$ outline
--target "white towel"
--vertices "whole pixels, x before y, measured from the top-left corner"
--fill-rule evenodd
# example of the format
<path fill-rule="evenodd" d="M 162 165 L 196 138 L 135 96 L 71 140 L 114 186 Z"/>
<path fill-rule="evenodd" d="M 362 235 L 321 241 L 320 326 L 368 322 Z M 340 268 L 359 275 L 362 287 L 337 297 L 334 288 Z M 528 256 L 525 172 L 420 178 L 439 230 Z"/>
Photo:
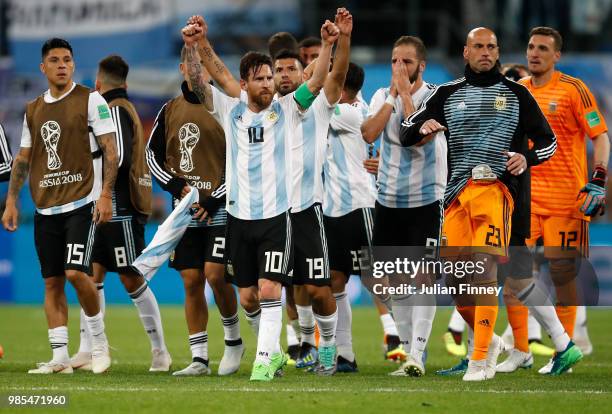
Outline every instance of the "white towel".
<path fill-rule="evenodd" d="M 152 240 L 139 257 L 132 264 L 147 280 L 151 280 L 154 275 L 157 271 L 167 260 L 184 234 L 192 218 L 190 210 L 192 204 L 199 202 L 199 196 L 198 191 L 192 187 L 190 193 L 184 197 L 162 224 L 158 228 Z"/>

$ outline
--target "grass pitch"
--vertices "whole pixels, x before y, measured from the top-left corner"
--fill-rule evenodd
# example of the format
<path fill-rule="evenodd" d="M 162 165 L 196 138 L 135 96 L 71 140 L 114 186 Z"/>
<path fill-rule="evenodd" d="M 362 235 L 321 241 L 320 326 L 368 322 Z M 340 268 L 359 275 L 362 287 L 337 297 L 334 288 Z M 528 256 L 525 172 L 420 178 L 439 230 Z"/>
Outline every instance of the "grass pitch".
<path fill-rule="evenodd" d="M 217 309 L 211 310 L 209 325 L 209 350 L 213 375 L 208 377 L 177 378 L 165 373 L 149 373 L 150 355 L 148 339 L 142 328 L 135 309 L 129 306 L 108 306 L 105 317 L 108 335 L 112 346 L 113 365 L 110 372 L 100 375 L 77 371 L 72 375 L 33 376 L 26 373 L 37 362 L 49 360 L 51 355 L 47 337 L 47 329 L 42 307 L 32 307 L 0 305 L 0 341 L 6 354 L 0 361 L 0 395 L 5 401 L 8 394 L 67 394 L 69 400 L 67 408 L 14 408 L 15 412 L 71 411 L 85 413 L 133 412 L 181 413 L 190 411 L 220 413 L 239 412 L 290 413 L 294 412 L 323 414 L 340 412 L 379 413 L 478 413 L 517 412 L 532 413 L 609 413 L 612 401 L 612 310 L 589 310 L 589 331 L 596 351 L 578 364 L 573 373 L 557 377 L 542 377 L 536 370 L 546 363 L 546 358 L 536 357 L 536 369 L 522 370 L 514 374 L 498 374 L 493 380 L 482 383 L 463 383 L 460 377 L 439 377 L 433 374 L 435 370 L 452 366 L 458 360 L 446 354 L 440 339 L 446 328 L 450 310 L 438 309 L 429 347 L 428 374 L 421 378 L 390 377 L 386 374 L 397 368 L 395 364 L 382 360 L 382 331 L 375 309 L 363 307 L 353 309 L 353 335 L 359 370 L 358 374 L 338 374 L 332 377 L 319 377 L 287 366 L 284 377 L 265 384 L 248 382 L 256 345 L 253 335 L 244 321 L 241 327 L 247 349 L 240 372 L 232 377 L 216 377 L 216 370 L 223 351 L 222 328 Z M 166 341 L 174 361 L 173 369 L 181 369 L 191 361 L 182 307 L 163 306 L 162 311 Z M 70 311 L 70 353 L 78 348 L 78 311 L 73 306 Z M 497 328 L 498 333 L 505 327 L 505 311 L 501 308 Z M 0 403 L 0 411 L 6 410 L 6 401 Z"/>

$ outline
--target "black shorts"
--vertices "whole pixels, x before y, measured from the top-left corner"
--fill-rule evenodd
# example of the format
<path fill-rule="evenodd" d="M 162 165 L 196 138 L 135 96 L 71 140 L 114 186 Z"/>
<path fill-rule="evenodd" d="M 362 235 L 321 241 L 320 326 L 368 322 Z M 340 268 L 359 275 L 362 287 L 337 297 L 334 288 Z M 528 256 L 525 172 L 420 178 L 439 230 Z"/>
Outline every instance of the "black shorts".
<path fill-rule="evenodd" d="M 131 266 L 134 261 L 141 253 L 145 246 L 145 239 L 144 235 L 145 231 L 146 217 L 141 215 L 137 215 L 120 221 L 109 222 L 99 226 L 96 231 L 95 239 L 92 256 L 92 262 L 97 263 L 105 267 L 107 271 L 115 272 L 126 275 L 138 275 Z"/>
<path fill-rule="evenodd" d="M 294 249 L 293 272 L 293 285 L 303 285 L 326 286 L 331 284 L 331 280 L 329 268 L 328 246 L 323 219 L 321 204 L 317 203 L 312 206 L 302 211 L 295 213 L 291 213 L 291 219 L 293 230 Z"/>
<path fill-rule="evenodd" d="M 258 279 L 266 279 L 279 282 L 286 286 L 291 284 L 291 277 L 289 273 L 292 261 L 292 243 L 291 222 L 288 211 L 275 217 L 258 220 L 244 220 L 228 215 L 226 236 L 227 244 L 227 264 L 226 273 L 228 281 L 239 287 L 245 287 L 258 286 Z"/>
<path fill-rule="evenodd" d="M 170 267 L 179 271 L 187 269 L 203 269 L 205 262 L 225 264 L 225 226 L 219 225 L 220 226 L 198 227 L 188 227 L 186 231 L 173 252 L 170 257 Z"/>
<path fill-rule="evenodd" d="M 421 247 L 430 246 L 439 246 L 443 219 L 443 202 L 441 200 L 424 206 L 412 208 L 388 208 L 376 202 L 375 211 L 373 242 L 374 246 L 417 246 Z"/>
<path fill-rule="evenodd" d="M 329 249 L 330 268 L 335 271 L 343 272 L 347 277 L 351 275 L 361 275 L 362 269 L 365 270 L 370 268 L 372 242 L 373 220 L 374 208 L 361 208 L 339 217 L 333 217 L 325 216 L 324 220 Z"/>
<path fill-rule="evenodd" d="M 91 257 L 96 227 L 92 219 L 93 204 L 89 204 L 70 212 L 51 215 L 43 215 L 35 212 L 34 223 L 35 244 L 40 264 L 43 278 L 55 276 L 64 276 L 66 270 L 77 270 L 91 275 Z"/>

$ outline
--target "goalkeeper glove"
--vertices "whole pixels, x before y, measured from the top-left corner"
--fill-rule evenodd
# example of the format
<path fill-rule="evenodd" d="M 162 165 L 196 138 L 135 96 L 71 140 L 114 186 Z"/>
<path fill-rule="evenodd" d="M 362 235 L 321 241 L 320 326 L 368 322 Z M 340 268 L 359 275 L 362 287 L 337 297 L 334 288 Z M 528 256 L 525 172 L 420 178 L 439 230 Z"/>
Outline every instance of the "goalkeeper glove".
<path fill-rule="evenodd" d="M 594 171 L 591 180 L 579 191 L 579 197 L 582 193 L 586 193 L 586 197 L 580 209 L 586 216 L 594 216 L 598 214 L 603 215 L 605 211 L 606 197 L 606 187 L 605 189 L 607 174 L 607 170 L 602 166 L 597 166 Z"/>

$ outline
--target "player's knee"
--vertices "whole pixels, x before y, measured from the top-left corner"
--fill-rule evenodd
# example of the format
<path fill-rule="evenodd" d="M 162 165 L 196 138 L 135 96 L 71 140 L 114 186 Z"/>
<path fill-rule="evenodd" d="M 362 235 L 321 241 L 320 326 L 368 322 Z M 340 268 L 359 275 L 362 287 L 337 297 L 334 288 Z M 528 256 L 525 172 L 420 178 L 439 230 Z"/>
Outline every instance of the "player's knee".
<path fill-rule="evenodd" d="M 259 290 L 259 294 L 260 300 L 268 299 L 272 300 L 276 300 L 280 299 L 281 293 L 281 283 L 273 281 L 264 279 L 260 281 Z"/>
<path fill-rule="evenodd" d="M 331 290 L 327 287 L 314 286 L 310 285 L 306 285 L 307 291 L 313 305 L 318 306 L 322 305 L 325 301 L 331 298 Z"/>
<path fill-rule="evenodd" d="M 63 277 L 49 277 L 44 279 L 45 285 L 45 290 L 47 294 L 56 295 L 64 292 L 65 278 Z"/>
<path fill-rule="evenodd" d="M 181 275 L 183 282 L 186 295 L 195 295 L 200 293 L 204 288 L 204 278 L 202 274 L 198 270 L 192 269 L 181 271 Z"/>
<path fill-rule="evenodd" d="M 84 279 L 89 277 L 89 276 L 82 272 L 76 270 L 70 269 L 65 271 L 65 275 L 67 280 L 72 284 L 73 284 Z"/>
<path fill-rule="evenodd" d="M 550 259 L 550 270 L 551 278 L 553 282 L 556 286 L 562 286 L 576 279 L 576 263 L 574 259 Z"/>
<path fill-rule="evenodd" d="M 128 275 L 120 274 L 120 279 L 124 287 L 127 292 L 134 292 L 138 289 L 145 283 L 145 279 L 139 275 Z"/>
<path fill-rule="evenodd" d="M 332 292 L 335 293 L 339 293 L 343 292 L 346 286 L 347 279 L 346 278 L 344 274 L 344 273 L 337 271 L 332 271 L 331 274 L 331 282 Z"/>
<path fill-rule="evenodd" d="M 248 312 L 253 312 L 259 308 L 259 301 L 257 291 L 252 289 L 240 289 L 239 295 L 240 297 L 240 303 L 243 308 Z"/>

